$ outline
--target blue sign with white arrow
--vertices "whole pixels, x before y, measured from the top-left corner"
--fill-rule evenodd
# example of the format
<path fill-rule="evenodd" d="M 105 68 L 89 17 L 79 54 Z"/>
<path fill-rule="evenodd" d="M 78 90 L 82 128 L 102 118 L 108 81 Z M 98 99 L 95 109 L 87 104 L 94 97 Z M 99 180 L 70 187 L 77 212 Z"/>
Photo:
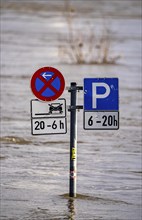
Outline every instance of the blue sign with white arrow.
<path fill-rule="evenodd" d="M 118 78 L 85 78 L 84 81 L 84 110 L 87 111 L 118 111 L 119 109 L 119 101 Z"/>

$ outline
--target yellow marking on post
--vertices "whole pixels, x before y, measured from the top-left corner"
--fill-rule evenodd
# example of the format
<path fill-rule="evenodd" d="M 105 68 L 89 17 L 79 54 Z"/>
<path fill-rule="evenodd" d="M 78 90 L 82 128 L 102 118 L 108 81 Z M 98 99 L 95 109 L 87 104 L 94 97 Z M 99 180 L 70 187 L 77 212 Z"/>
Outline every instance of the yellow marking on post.
<path fill-rule="evenodd" d="M 72 148 L 72 160 L 75 160 L 76 158 L 76 149 L 74 148 Z"/>

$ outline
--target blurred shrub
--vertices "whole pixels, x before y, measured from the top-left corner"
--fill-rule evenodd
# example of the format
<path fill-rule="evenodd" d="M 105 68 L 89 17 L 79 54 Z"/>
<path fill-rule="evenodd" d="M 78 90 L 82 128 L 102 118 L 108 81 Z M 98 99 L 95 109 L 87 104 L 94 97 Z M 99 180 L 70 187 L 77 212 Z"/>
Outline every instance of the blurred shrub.
<path fill-rule="evenodd" d="M 63 44 L 59 46 L 59 55 L 62 60 L 66 60 L 71 63 L 83 64 L 87 63 L 88 64 L 115 64 L 120 57 L 119 55 L 117 56 L 111 56 L 111 50 L 112 44 L 111 37 L 112 39 L 112 34 L 109 28 L 108 28 L 104 25 L 103 29 L 99 35 L 95 34 L 93 30 L 88 25 L 88 30 L 85 31 L 84 28 L 82 31 L 77 29 L 76 26 L 75 22 L 73 22 L 74 18 L 75 10 L 74 8 L 70 6 L 70 4 L 69 0 L 66 0 L 65 11 L 64 15 L 66 20 L 67 26 L 68 35 L 64 38 Z"/>

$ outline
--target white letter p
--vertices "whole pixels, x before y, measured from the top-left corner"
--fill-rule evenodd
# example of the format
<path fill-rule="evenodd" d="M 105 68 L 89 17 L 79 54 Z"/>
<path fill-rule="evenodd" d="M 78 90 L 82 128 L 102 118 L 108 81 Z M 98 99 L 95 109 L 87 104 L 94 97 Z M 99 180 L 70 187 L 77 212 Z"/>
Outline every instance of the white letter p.
<path fill-rule="evenodd" d="M 110 86 L 109 88 L 108 84 L 101 82 L 103 83 L 92 83 L 92 95 L 93 93 L 92 98 L 92 108 L 97 108 L 97 99 L 102 99 L 107 97 L 110 93 Z M 104 87 L 106 89 L 105 93 L 101 94 L 97 94 L 97 87 Z"/>

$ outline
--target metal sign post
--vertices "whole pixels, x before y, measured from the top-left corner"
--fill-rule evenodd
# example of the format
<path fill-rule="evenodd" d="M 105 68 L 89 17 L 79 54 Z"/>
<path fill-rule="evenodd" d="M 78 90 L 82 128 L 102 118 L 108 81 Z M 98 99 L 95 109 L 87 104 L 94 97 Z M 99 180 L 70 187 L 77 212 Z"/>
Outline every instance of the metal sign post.
<path fill-rule="evenodd" d="M 76 83 L 72 81 L 70 90 L 71 94 L 71 98 L 70 115 L 70 178 L 69 195 L 71 197 L 76 197 L 76 181 L 77 163 L 77 129 L 77 117 L 76 104 L 77 92 L 76 87 Z"/>
<path fill-rule="evenodd" d="M 84 107 L 82 106 L 78 106 L 76 105 L 77 97 L 77 91 L 79 90 L 83 90 L 83 87 L 79 86 L 77 86 L 76 82 L 72 82 L 69 90 L 67 91 L 71 92 L 71 98 L 69 112 L 70 110 L 70 175 L 69 192 L 69 196 L 72 197 L 76 197 L 76 187 L 77 169 L 77 109 L 81 109 Z"/>

